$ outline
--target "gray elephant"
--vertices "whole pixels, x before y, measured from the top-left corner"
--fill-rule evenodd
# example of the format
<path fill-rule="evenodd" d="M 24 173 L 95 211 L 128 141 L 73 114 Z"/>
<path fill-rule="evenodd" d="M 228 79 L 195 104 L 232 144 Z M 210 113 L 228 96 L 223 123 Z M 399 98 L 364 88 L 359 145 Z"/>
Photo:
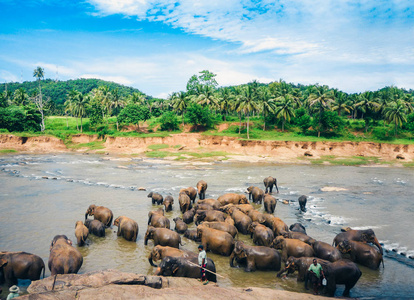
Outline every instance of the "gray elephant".
<path fill-rule="evenodd" d="M 349 254 L 350 258 L 353 262 L 359 263 L 369 268 L 374 270 L 378 269 L 382 261 L 383 267 L 384 267 L 383 257 L 381 253 L 374 247 L 368 244 L 361 242 L 349 240 L 345 240 L 340 242 L 337 246 L 340 252 L 344 255 Z"/>
<path fill-rule="evenodd" d="M 271 245 L 274 238 L 273 231 L 269 228 L 264 225 L 260 224 L 257 222 L 253 222 L 249 227 L 249 231 L 251 232 L 251 236 L 253 239 L 253 243 L 259 246 L 265 246 L 269 247 Z"/>
<path fill-rule="evenodd" d="M 268 247 L 262 246 L 249 246 L 240 241 L 237 241 L 230 257 L 230 266 L 234 268 L 234 262 L 235 258 L 239 264 L 246 264 L 245 271 L 249 272 L 257 270 L 272 270 L 276 271 L 280 270 L 281 266 L 281 261 L 279 253 L 277 250 Z"/>
<path fill-rule="evenodd" d="M 265 193 L 268 193 L 268 190 L 271 195 L 273 189 L 273 185 L 274 185 L 277 191 L 278 194 L 279 192 L 277 184 L 277 179 L 273 177 L 269 176 L 270 177 L 266 177 L 263 181 L 265 188 Z"/>
<path fill-rule="evenodd" d="M 163 202 L 163 196 L 161 194 L 154 192 L 150 192 L 147 196 L 147 197 L 152 199 L 152 203 L 153 205 L 156 204 L 161 205 Z"/>
<path fill-rule="evenodd" d="M 185 233 L 188 228 L 188 225 L 179 217 L 177 217 L 172 220 L 175 222 L 175 231 L 176 231 L 181 234 Z"/>
<path fill-rule="evenodd" d="M 88 228 L 84 225 L 82 221 L 77 221 L 75 227 L 75 235 L 77 239 L 77 242 L 78 246 L 83 246 L 89 234 L 89 232 Z"/>
<path fill-rule="evenodd" d="M 163 199 L 162 205 L 163 204 L 165 208 L 165 212 L 167 212 L 172 211 L 174 202 L 174 200 L 172 196 L 169 195 L 167 196 Z"/>
<path fill-rule="evenodd" d="M 105 226 L 106 227 L 110 227 L 112 223 L 113 219 L 113 214 L 111 210 L 110 209 L 103 206 L 90 205 L 85 214 L 85 222 L 87 219 L 88 215 L 90 216 L 94 216 L 94 219 L 97 220 L 101 221 Z"/>
<path fill-rule="evenodd" d="M 114 226 L 118 226 L 117 236 L 121 236 L 126 240 L 135 242 L 137 238 L 139 230 L 138 223 L 135 221 L 125 216 L 120 216 L 114 220 Z"/>
<path fill-rule="evenodd" d="M 161 208 L 157 209 L 159 210 L 154 211 L 150 211 L 148 215 L 148 225 L 150 225 L 154 227 L 162 228 L 166 228 L 170 229 L 170 222 L 168 218 L 164 216 L 164 210 Z"/>
<path fill-rule="evenodd" d="M 178 198 L 180 207 L 180 211 L 184 214 L 184 213 L 192 208 L 191 200 L 186 191 L 181 191 Z"/>
<path fill-rule="evenodd" d="M 2 284 L 4 280 L 8 286 L 17 285 L 18 279 L 22 279 L 39 280 L 43 269 L 43 279 L 45 276 L 45 265 L 42 259 L 38 256 L 34 254 L 23 252 L 0 252 L 0 284 Z"/>
<path fill-rule="evenodd" d="M 261 204 L 263 200 L 264 196 L 264 191 L 258 187 L 254 186 L 249 186 L 247 189 L 247 191 L 249 195 L 249 200 L 251 200 L 255 203 Z"/>
<path fill-rule="evenodd" d="M 105 226 L 101 221 L 97 220 L 89 220 L 89 219 L 85 221 L 84 225 L 88 228 L 89 232 L 90 233 L 96 236 L 101 237 L 105 237 Z"/>
<path fill-rule="evenodd" d="M 347 228 L 345 232 L 340 233 L 334 238 L 333 245 L 337 246 L 341 241 L 348 240 L 357 241 L 367 243 L 371 243 L 377 246 L 382 256 L 383 254 L 383 250 L 373 230 L 372 229 L 362 230 L 353 230 L 349 228 Z"/>
<path fill-rule="evenodd" d="M 193 209 L 188 210 L 184 213 L 183 214 L 183 221 L 187 224 L 189 224 L 193 222 L 194 221 L 194 217 L 196 213 L 196 212 L 195 208 L 191 208 Z"/>
<path fill-rule="evenodd" d="M 197 189 L 200 201 L 205 199 L 205 193 L 207 189 L 208 186 L 206 181 L 202 180 L 201 180 L 197 182 Z"/>
<path fill-rule="evenodd" d="M 264 208 L 267 213 L 272 214 L 274 213 L 276 206 L 277 202 L 275 197 L 269 194 L 265 194 L 264 197 L 263 204 L 264 202 Z"/>
<path fill-rule="evenodd" d="M 289 228 L 290 231 L 299 232 L 304 233 L 302 234 L 307 234 L 306 232 L 306 228 L 301 224 L 299 223 L 296 223 L 292 224 Z"/>
<path fill-rule="evenodd" d="M 214 229 L 201 225 L 197 226 L 197 231 L 198 235 L 201 239 L 201 243 L 206 251 L 211 251 L 220 255 L 229 256 L 233 250 L 234 244 L 234 240 L 232 236 L 227 232 L 222 231 Z"/>
<path fill-rule="evenodd" d="M 319 241 L 315 241 L 317 242 L 314 242 L 313 247 L 315 254 L 316 257 L 332 262 L 342 259 L 342 256 L 340 251 L 336 248 L 332 246 L 327 243 Z"/>
<path fill-rule="evenodd" d="M 293 239 L 286 239 L 282 236 L 279 236 L 274 239 L 272 246 L 276 249 L 280 249 L 282 252 L 282 259 L 285 263 L 286 262 L 288 257 L 290 256 L 299 257 L 310 257 L 314 256 L 314 252 L 313 248 L 309 245 L 299 240 Z"/>
<path fill-rule="evenodd" d="M 197 195 L 197 191 L 196 189 L 192 187 L 189 187 L 185 189 L 182 189 L 178 192 L 180 193 L 185 192 L 189 197 L 192 203 L 196 202 L 195 201 L 195 199 Z"/>
<path fill-rule="evenodd" d="M 166 228 L 157 228 L 152 226 L 148 226 L 146 234 L 145 233 L 144 245 L 147 245 L 149 239 L 152 239 L 154 243 L 154 246 L 159 245 L 164 246 L 168 246 L 178 248 L 181 243 L 181 239 L 180 235 L 176 232 Z"/>
<path fill-rule="evenodd" d="M 300 208 L 301 211 L 304 212 L 306 211 L 307 196 L 305 195 L 301 195 L 298 199 L 298 201 Z"/>
<path fill-rule="evenodd" d="M 76 274 L 81 267 L 83 262 L 83 258 L 81 254 L 77 249 L 72 246 L 72 242 L 64 235 L 58 235 L 54 237 L 51 243 L 50 250 L 50 254 L 48 264 L 48 266 L 52 276 L 58 274 L 68 274 L 72 273 Z"/>

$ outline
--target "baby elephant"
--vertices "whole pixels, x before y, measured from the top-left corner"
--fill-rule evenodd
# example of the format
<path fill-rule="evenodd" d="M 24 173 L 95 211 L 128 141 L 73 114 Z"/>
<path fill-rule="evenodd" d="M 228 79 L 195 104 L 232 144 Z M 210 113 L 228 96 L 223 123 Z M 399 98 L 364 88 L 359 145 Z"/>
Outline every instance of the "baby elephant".
<path fill-rule="evenodd" d="M 156 204 L 161 205 L 163 202 L 163 196 L 161 194 L 154 192 L 150 192 L 147 197 L 152 199 L 152 204 Z"/>
<path fill-rule="evenodd" d="M 89 232 L 90 233 L 96 236 L 101 237 L 105 237 L 105 226 L 101 221 L 97 220 L 93 220 L 87 219 L 85 222 L 85 226 L 88 228 Z"/>
<path fill-rule="evenodd" d="M 118 228 L 117 236 L 121 236 L 125 239 L 129 241 L 133 241 L 135 242 L 137 238 L 139 229 L 137 222 L 125 216 L 120 216 L 114 220 L 114 226 L 117 226 Z"/>
<path fill-rule="evenodd" d="M 84 225 L 82 221 L 77 221 L 75 227 L 75 235 L 77 239 L 77 242 L 78 246 L 82 246 L 84 245 L 89 233 L 89 232 L 88 228 Z"/>
<path fill-rule="evenodd" d="M 181 234 L 185 233 L 187 231 L 188 227 L 188 226 L 182 219 L 182 218 L 177 217 L 172 220 L 175 222 L 175 231 L 176 231 Z"/>

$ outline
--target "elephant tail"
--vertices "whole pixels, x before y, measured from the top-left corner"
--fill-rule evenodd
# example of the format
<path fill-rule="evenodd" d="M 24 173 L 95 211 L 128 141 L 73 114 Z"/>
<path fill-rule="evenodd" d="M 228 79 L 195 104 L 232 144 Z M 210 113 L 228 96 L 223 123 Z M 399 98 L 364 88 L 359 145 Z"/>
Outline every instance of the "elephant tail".
<path fill-rule="evenodd" d="M 45 278 L 45 269 L 46 269 L 44 265 L 43 267 L 43 278 Z"/>

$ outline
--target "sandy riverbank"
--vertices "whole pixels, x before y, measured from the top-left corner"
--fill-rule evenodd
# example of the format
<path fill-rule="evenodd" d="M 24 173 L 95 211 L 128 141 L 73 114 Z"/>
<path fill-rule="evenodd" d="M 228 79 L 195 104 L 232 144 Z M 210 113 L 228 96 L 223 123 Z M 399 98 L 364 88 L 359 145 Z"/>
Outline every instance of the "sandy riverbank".
<path fill-rule="evenodd" d="M 151 145 L 160 144 L 169 145 L 161 151 L 171 152 L 172 156 L 165 159 L 175 159 L 177 153 L 194 152 L 199 153 L 217 151 L 225 152 L 227 158 L 241 161 L 256 162 L 306 162 L 313 159 L 330 156 L 345 158 L 357 156 L 362 157 L 375 157 L 383 161 L 400 162 L 412 162 L 414 158 L 414 145 L 405 145 L 365 142 L 309 142 L 275 141 L 241 140 L 234 137 L 214 136 L 205 136 L 198 133 L 183 133 L 164 137 L 149 137 L 145 138 L 129 137 L 108 137 L 102 142 L 103 149 L 91 150 L 86 146 L 82 148 L 83 144 L 100 141 L 96 135 L 89 136 L 80 134 L 73 136 L 72 143 L 81 145 L 76 150 L 67 148 L 61 139 L 48 136 L 30 137 L 20 137 L 9 134 L 0 134 L 0 149 L 12 149 L 20 152 L 37 153 L 52 153 L 71 152 L 132 155 L 145 155 Z"/>

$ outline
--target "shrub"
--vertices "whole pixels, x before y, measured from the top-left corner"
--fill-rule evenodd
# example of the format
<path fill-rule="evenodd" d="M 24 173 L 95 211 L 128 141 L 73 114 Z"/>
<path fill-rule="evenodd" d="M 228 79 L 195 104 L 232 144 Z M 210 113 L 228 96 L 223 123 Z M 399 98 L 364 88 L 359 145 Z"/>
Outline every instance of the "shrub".
<path fill-rule="evenodd" d="M 380 140 L 387 141 L 391 141 L 395 139 L 393 129 L 388 127 L 377 127 L 373 129 L 372 133 L 375 138 Z"/>
<path fill-rule="evenodd" d="M 168 130 L 169 131 L 179 130 L 179 122 L 177 116 L 174 112 L 170 111 L 171 112 L 166 112 L 162 114 L 160 121 L 161 124 L 160 129 L 164 131 Z"/>

